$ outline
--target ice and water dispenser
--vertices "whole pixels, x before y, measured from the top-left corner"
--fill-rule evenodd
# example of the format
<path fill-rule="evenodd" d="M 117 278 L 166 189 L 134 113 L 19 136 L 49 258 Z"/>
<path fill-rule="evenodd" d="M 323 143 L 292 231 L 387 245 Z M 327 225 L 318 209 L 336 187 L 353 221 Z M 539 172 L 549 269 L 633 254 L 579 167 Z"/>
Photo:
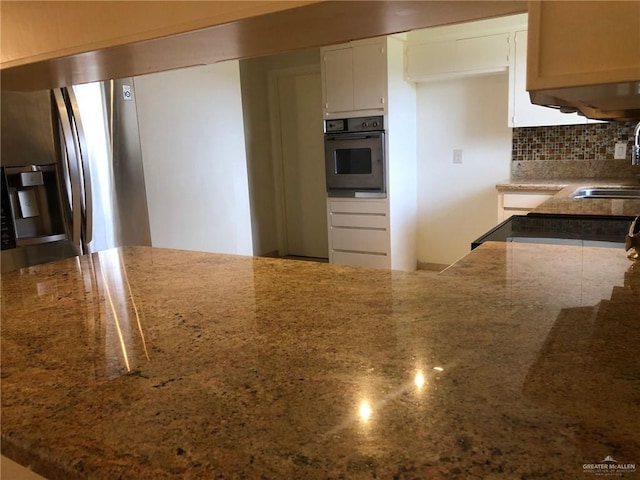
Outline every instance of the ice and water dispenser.
<path fill-rule="evenodd" d="M 2 219 L 0 269 L 1 273 L 77 255 L 77 250 L 71 238 L 71 206 L 69 200 L 65 159 L 59 129 L 59 117 L 51 91 L 43 90 L 36 92 L 19 92 L 3 91 L 0 97 L 0 131 L 2 140 L 0 144 Z"/>
<path fill-rule="evenodd" d="M 62 212 L 60 190 L 55 164 L 2 167 L 2 250 L 18 247 L 40 244 L 62 240 L 66 238 L 64 217 Z"/>

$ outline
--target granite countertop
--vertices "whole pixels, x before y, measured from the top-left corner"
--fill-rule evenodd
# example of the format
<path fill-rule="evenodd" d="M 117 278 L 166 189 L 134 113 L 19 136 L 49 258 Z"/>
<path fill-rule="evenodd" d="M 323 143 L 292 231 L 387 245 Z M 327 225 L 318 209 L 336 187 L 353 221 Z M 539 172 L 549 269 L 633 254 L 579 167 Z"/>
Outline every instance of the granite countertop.
<path fill-rule="evenodd" d="M 503 181 L 496 184 L 496 188 L 499 192 L 510 191 L 528 191 L 532 190 L 558 192 L 565 188 L 570 187 L 575 189 L 584 186 L 612 187 L 627 186 L 640 186 L 637 180 L 633 180 L 610 178 L 602 178 L 598 179 L 590 178 L 570 178 L 560 179 L 528 178 L 526 179 L 512 179 Z"/>
<path fill-rule="evenodd" d="M 517 180 L 506 180 L 496 184 L 496 190 L 501 193 L 508 192 L 528 191 L 557 192 L 561 190 L 569 185 L 574 183 L 573 181 L 561 180 L 533 179 L 523 179 Z"/>
<path fill-rule="evenodd" d="M 591 467 L 611 455 L 622 466 L 640 462 L 640 356 L 640 262 L 628 260 L 623 249 L 487 242 L 438 276 L 333 265 L 138 247 L 127 247 L 2 274 L 2 453 L 52 479 L 242 479 L 438 479 L 593 478 Z"/>
<path fill-rule="evenodd" d="M 616 179 L 592 179 L 569 179 L 557 180 L 535 179 L 510 180 L 496 184 L 497 191 L 501 193 L 510 192 L 525 192 L 529 191 L 542 192 L 547 192 L 554 195 L 534 209 L 532 213 L 583 215 L 628 216 L 635 216 L 640 215 L 640 199 L 576 199 L 569 197 L 577 189 L 581 187 L 605 187 L 638 186 L 637 181 Z"/>

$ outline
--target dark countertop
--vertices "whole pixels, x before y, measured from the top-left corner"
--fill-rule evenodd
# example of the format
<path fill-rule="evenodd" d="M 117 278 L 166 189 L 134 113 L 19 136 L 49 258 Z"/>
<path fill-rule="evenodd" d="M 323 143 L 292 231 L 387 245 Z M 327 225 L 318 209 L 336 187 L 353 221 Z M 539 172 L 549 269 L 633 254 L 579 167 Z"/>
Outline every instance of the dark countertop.
<path fill-rule="evenodd" d="M 51 479 L 230 479 L 450 479 L 593 478 L 584 468 L 611 456 L 621 465 L 640 462 L 640 355 L 640 263 L 627 259 L 623 249 L 487 242 L 438 276 L 323 264 L 137 247 L 130 247 L 57 262 L 2 275 L 2 453 Z"/>

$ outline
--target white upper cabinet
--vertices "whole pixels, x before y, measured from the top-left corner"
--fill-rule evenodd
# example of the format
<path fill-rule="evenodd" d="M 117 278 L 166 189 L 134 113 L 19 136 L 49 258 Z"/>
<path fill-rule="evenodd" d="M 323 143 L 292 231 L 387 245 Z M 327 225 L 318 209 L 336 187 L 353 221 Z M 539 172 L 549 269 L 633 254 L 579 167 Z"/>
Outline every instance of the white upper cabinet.
<path fill-rule="evenodd" d="M 353 57 L 352 48 L 341 48 L 324 52 L 323 57 L 323 96 L 325 113 L 332 111 L 337 112 L 349 111 L 354 109 L 353 61 Z"/>
<path fill-rule="evenodd" d="M 514 43 L 513 59 L 510 72 L 509 111 L 509 127 L 526 127 L 560 125 L 583 124 L 587 123 L 587 119 L 574 113 L 564 113 L 552 108 L 531 104 L 529 94 L 526 90 L 527 60 L 527 30 L 520 30 L 513 33 Z"/>
<path fill-rule="evenodd" d="M 354 42 L 347 44 L 323 48 L 322 53 L 323 109 L 325 117 L 331 117 L 333 113 L 339 116 L 351 112 L 359 114 L 380 114 L 385 112 L 387 93 L 387 70 L 386 43 L 385 39 L 379 39 L 372 43 Z"/>
<path fill-rule="evenodd" d="M 509 33 L 504 33 L 435 41 L 427 43 L 407 46 L 407 79 L 415 82 L 459 77 L 504 71 L 508 68 L 509 60 Z"/>
<path fill-rule="evenodd" d="M 384 109 L 387 95 L 387 59 L 384 39 L 382 42 L 369 45 L 362 45 L 353 47 L 353 73 L 354 95 L 354 110 Z"/>
<path fill-rule="evenodd" d="M 574 113 L 566 114 L 552 108 L 538 106 L 531 103 L 526 87 L 527 65 L 527 13 L 504 17 L 414 31 L 408 34 L 406 56 L 405 79 L 415 82 L 425 82 L 509 71 L 509 98 L 508 127 L 525 127 L 580 124 L 596 122 Z"/>
<path fill-rule="evenodd" d="M 417 30 L 407 33 L 407 44 L 405 76 L 409 81 L 422 82 L 500 72 L 506 71 L 509 66 L 510 56 L 510 34 L 518 26 L 525 28 L 527 23 L 526 15 L 516 15 L 453 25 Z"/>

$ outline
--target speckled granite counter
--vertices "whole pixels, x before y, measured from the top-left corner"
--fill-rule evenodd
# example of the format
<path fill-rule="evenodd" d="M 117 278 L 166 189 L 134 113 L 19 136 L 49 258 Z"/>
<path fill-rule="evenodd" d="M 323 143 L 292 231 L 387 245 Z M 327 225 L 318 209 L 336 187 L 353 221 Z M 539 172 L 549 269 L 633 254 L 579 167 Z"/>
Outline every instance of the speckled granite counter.
<path fill-rule="evenodd" d="M 592 179 L 541 180 L 528 179 L 507 181 L 496 184 L 496 190 L 501 193 L 518 191 L 523 192 L 545 192 L 554 193 L 553 197 L 547 200 L 532 211 L 536 213 L 563 214 L 578 215 L 612 215 L 635 216 L 640 215 L 640 200 L 636 199 L 576 199 L 569 197 L 577 189 L 581 187 L 605 187 L 638 186 L 637 182 L 633 180 L 626 181 L 618 179 L 602 179 L 598 180 Z"/>
<path fill-rule="evenodd" d="M 589 183 L 568 185 L 551 198 L 533 210 L 534 213 L 568 214 L 579 215 L 605 215 L 609 216 L 613 215 L 634 216 L 640 215 L 640 199 L 608 199 L 582 198 L 571 198 L 570 195 L 578 188 L 584 186 L 606 186 L 607 184 L 595 182 Z"/>
<path fill-rule="evenodd" d="M 2 453 L 53 479 L 286 479 L 437 479 L 594 478 L 583 465 L 600 463 L 608 454 L 623 465 L 640 462 L 640 355 L 640 263 L 628 260 L 621 249 L 488 242 L 438 276 L 311 263 L 144 248 L 114 250 L 2 275 Z"/>
<path fill-rule="evenodd" d="M 524 180 L 508 180 L 496 184 L 496 190 L 499 192 L 506 192 L 523 191 L 521 192 L 534 191 L 549 192 L 556 193 L 569 185 L 575 183 L 563 180 L 532 179 L 528 180 L 522 179 Z"/>

